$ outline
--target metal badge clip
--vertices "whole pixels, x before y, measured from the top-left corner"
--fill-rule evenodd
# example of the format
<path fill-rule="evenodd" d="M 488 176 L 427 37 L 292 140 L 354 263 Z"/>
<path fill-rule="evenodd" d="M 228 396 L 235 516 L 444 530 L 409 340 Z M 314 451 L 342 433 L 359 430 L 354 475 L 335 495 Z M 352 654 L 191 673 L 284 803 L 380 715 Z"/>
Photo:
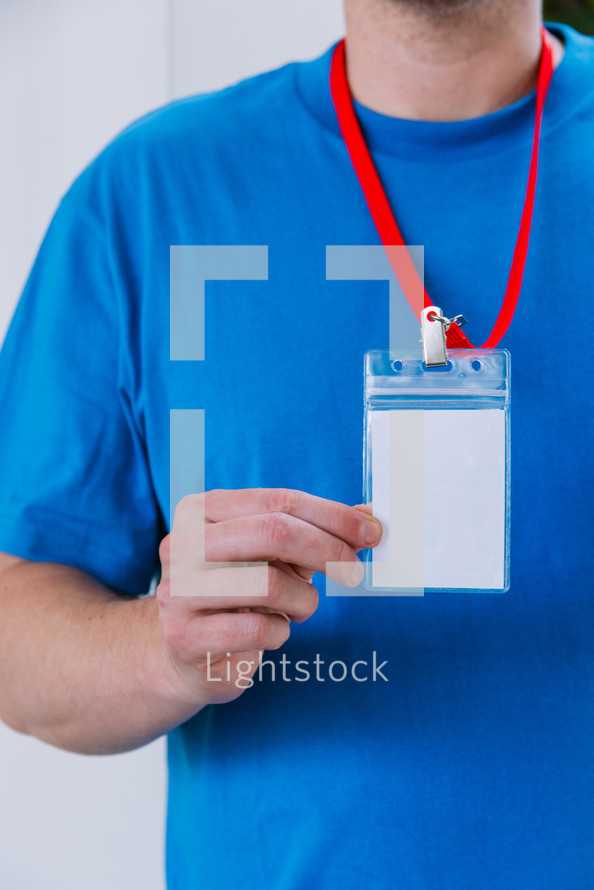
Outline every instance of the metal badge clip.
<path fill-rule="evenodd" d="M 460 326 L 467 323 L 463 315 L 459 315 L 449 319 L 443 316 L 440 307 L 430 306 L 421 311 L 421 335 L 423 348 L 424 362 L 427 367 L 447 366 L 447 349 L 446 334 L 450 325 L 455 322 Z"/>

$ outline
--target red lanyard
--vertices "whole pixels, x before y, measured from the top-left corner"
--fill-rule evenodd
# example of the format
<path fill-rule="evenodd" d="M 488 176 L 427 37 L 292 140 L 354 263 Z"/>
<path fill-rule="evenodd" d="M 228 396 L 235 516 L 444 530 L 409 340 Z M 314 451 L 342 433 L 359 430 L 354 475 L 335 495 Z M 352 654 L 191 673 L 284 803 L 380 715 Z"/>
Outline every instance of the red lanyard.
<path fill-rule="evenodd" d="M 405 244 L 357 119 L 347 79 L 345 57 L 345 40 L 336 46 L 332 59 L 330 73 L 330 89 L 341 132 L 382 244 L 387 248 L 387 253 L 397 278 L 412 309 L 419 318 L 422 308 L 432 306 L 433 302 L 424 288 L 408 251 L 397 251 L 397 260 L 388 248 Z M 509 327 L 515 311 L 521 289 L 532 223 L 537 176 L 540 135 L 544 105 L 553 74 L 553 59 L 552 46 L 545 27 L 542 31 L 542 52 L 538 75 L 533 144 L 524 207 L 503 304 L 492 331 L 482 348 L 496 347 Z M 472 346 L 458 325 L 453 322 L 447 333 L 448 347 Z M 421 306 L 421 293 L 425 297 Z"/>

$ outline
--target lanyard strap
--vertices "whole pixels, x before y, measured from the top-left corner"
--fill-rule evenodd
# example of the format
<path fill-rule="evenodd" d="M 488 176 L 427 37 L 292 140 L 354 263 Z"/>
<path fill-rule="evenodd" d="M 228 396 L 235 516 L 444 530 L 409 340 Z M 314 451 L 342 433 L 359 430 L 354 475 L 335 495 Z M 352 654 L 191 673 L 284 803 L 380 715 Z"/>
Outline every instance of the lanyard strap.
<path fill-rule="evenodd" d="M 408 251 L 390 251 L 391 246 L 406 246 L 363 135 L 355 112 L 346 72 L 345 43 L 343 39 L 335 48 L 332 58 L 330 72 L 330 89 L 341 133 L 375 225 L 397 278 L 411 307 L 420 320 L 421 309 L 434 305 L 424 287 Z M 537 83 L 534 134 L 526 193 L 519 230 L 503 304 L 492 331 L 482 348 L 492 348 L 498 345 L 508 329 L 514 314 L 522 285 L 533 215 L 538 168 L 539 145 L 544 105 L 553 74 L 553 57 L 552 46 L 546 29 L 542 27 L 542 50 Z M 471 347 L 472 345 L 457 324 L 453 323 L 448 330 L 447 341 L 449 347 Z"/>

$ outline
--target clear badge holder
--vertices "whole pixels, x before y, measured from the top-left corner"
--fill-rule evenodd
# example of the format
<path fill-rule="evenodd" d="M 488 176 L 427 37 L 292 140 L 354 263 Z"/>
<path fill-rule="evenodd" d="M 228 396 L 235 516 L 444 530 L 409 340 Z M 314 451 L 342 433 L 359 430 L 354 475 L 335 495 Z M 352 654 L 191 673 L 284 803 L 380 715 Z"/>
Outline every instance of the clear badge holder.
<path fill-rule="evenodd" d="M 365 586 L 369 591 L 418 596 L 426 592 L 504 593 L 510 586 L 510 353 L 503 349 L 455 349 L 444 355 L 445 362 L 430 366 L 424 334 L 424 351 L 374 350 L 365 355 L 364 488 L 364 499 L 385 530 L 380 544 L 365 554 Z"/>

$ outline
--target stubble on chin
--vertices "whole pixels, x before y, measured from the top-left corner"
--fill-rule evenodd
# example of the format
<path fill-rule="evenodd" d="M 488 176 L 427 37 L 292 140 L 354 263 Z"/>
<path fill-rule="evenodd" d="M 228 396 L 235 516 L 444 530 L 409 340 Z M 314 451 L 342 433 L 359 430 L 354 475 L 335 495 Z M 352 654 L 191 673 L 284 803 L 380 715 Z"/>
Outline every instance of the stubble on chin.
<path fill-rule="evenodd" d="M 499 5 L 497 0 L 382 0 L 385 4 L 399 7 L 403 10 L 409 10 L 413 12 L 443 16 L 458 16 L 478 12 L 482 8 L 486 10 L 489 6 Z"/>

